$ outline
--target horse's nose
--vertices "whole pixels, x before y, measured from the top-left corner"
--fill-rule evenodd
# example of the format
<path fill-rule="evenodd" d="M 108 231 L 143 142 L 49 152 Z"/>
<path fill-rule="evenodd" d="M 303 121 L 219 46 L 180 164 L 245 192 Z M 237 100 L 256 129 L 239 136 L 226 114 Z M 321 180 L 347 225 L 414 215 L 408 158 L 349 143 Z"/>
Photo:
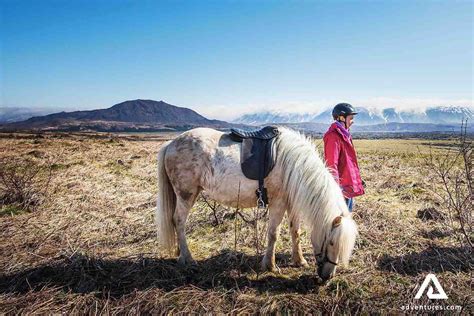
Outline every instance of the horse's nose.
<path fill-rule="evenodd" d="M 323 282 L 323 283 L 327 281 L 333 277 L 335 273 L 335 269 L 331 270 L 332 269 L 324 269 L 324 263 L 319 263 L 318 266 L 317 271 L 318 275 Z"/>

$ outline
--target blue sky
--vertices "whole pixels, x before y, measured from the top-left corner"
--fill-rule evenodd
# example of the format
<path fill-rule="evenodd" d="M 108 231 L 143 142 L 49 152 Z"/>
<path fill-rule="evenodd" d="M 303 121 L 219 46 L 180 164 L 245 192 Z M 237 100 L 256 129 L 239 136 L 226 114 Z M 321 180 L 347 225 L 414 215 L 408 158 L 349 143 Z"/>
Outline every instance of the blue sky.
<path fill-rule="evenodd" d="M 0 75 L 1 85 L 0 106 L 52 107 L 66 110 L 104 108 L 125 100 L 138 98 L 162 100 L 175 105 L 190 107 L 210 117 L 228 119 L 244 112 L 266 109 L 313 112 L 341 101 L 351 102 L 355 105 L 413 107 L 447 104 L 473 106 L 473 1 L 125 1 L 20 1 L 0 0 Z"/>

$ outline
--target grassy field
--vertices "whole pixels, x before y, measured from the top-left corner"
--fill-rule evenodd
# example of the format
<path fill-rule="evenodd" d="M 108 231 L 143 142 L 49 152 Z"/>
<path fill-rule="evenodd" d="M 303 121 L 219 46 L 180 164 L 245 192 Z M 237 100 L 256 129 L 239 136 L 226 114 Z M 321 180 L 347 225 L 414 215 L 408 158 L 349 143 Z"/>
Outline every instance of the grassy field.
<path fill-rule="evenodd" d="M 303 249 L 310 268 L 295 268 L 290 265 L 291 244 L 285 219 L 277 246 L 277 263 L 281 269 L 281 274 L 257 271 L 259 258 L 255 251 L 252 225 L 235 216 L 233 211 L 218 206 L 214 211 L 203 201 L 197 203 L 189 218 L 188 237 L 190 248 L 199 265 L 192 267 L 180 267 L 175 259 L 159 253 L 154 224 L 154 213 L 157 190 L 156 154 L 163 141 L 159 136 L 138 136 L 51 134 L 41 136 L 16 134 L 0 137 L 0 158 L 20 158 L 32 164 L 48 164 L 53 172 L 45 199 L 32 210 L 25 211 L 12 205 L 4 205 L 0 212 L 0 313 L 190 313 L 286 313 L 291 312 L 334 313 L 397 313 L 408 304 L 458 305 L 464 314 L 472 313 L 472 275 L 474 264 L 472 252 L 462 246 L 443 220 L 424 220 L 417 217 L 418 211 L 431 207 L 443 212 L 433 191 L 439 189 L 439 181 L 432 170 L 423 167 L 423 158 L 429 151 L 428 140 L 355 140 L 362 176 L 367 184 L 367 194 L 356 199 L 354 218 L 358 224 L 360 235 L 349 267 L 339 269 L 335 278 L 323 285 L 317 280 L 314 260 L 307 233 L 303 234 Z M 414 300 L 417 289 L 429 271 L 435 273 L 448 296 L 448 300 L 431 302 L 425 298 Z M 441 154 L 453 142 L 445 140 L 434 142 L 435 154 Z M 251 219 L 252 211 L 245 215 Z"/>

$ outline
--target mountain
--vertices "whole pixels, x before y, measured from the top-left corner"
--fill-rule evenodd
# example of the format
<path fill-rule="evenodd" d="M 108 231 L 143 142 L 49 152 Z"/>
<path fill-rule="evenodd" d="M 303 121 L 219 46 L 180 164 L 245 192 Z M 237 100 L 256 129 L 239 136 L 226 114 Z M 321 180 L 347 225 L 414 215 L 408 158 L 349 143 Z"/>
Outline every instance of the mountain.
<path fill-rule="evenodd" d="M 33 129 L 38 130 L 87 130 L 110 131 L 143 131 L 166 130 L 181 130 L 199 126 L 207 126 L 219 128 L 224 128 L 234 125 L 223 121 L 215 120 L 210 120 L 190 109 L 169 104 L 163 101 L 145 100 L 130 100 L 115 105 L 106 109 L 102 109 L 85 111 L 63 112 L 34 117 L 21 122 L 6 124 L 2 126 L 2 130 L 29 130 Z"/>
<path fill-rule="evenodd" d="M 351 129 L 351 133 L 355 135 L 387 135 L 395 133 L 414 133 L 418 134 L 431 133 L 446 133 L 451 134 L 460 132 L 460 126 L 452 124 L 442 124 L 420 123 L 405 123 L 391 122 L 389 123 L 366 125 L 354 125 Z M 303 123 L 284 123 L 278 124 L 308 133 L 315 134 L 323 134 L 328 130 L 329 124 L 324 123 L 307 122 Z M 474 134 L 474 126 L 469 125 L 466 131 L 470 134 Z"/>
<path fill-rule="evenodd" d="M 106 109 L 84 111 L 62 112 L 40 116 L 36 116 L 20 122 L 6 123 L 0 126 L 0 131 L 35 130 L 68 131 L 105 131 L 109 132 L 158 131 L 179 131 L 201 126 L 223 129 L 234 127 L 253 128 L 249 125 L 257 126 L 271 123 L 285 125 L 311 132 L 324 132 L 331 121 L 331 110 L 326 110 L 320 113 L 302 113 L 274 112 L 268 111 L 243 115 L 232 123 L 209 119 L 188 108 L 175 106 L 162 101 L 146 100 L 139 99 L 122 102 Z M 422 132 L 439 131 L 443 132 L 458 131 L 461 120 L 467 117 L 471 123 L 474 117 L 473 108 L 448 106 L 446 107 L 432 107 L 422 111 L 400 111 L 394 108 L 388 108 L 377 110 L 362 107 L 356 108 L 359 112 L 356 118 L 356 123 L 351 130 L 355 132 Z M 6 113 L 5 115 L 13 117 L 11 113 Z M 470 123 L 469 130 L 473 129 Z"/>
<path fill-rule="evenodd" d="M 234 123 L 238 123 L 252 125 L 259 125 L 275 123 L 277 124 L 284 123 L 306 123 L 310 122 L 325 123 L 329 123 L 331 115 L 331 110 L 327 110 L 318 114 L 314 113 L 297 113 L 278 111 L 265 111 L 245 114 L 237 118 L 232 121 Z"/>
<path fill-rule="evenodd" d="M 357 108 L 358 114 L 356 118 L 357 124 L 365 125 L 374 124 L 379 124 L 387 122 L 380 116 L 376 112 L 368 110 L 369 109 L 359 107 Z M 332 109 L 328 109 L 319 114 L 315 116 L 308 116 L 309 122 L 313 122 L 329 124 L 333 121 L 332 116 Z"/>
<path fill-rule="evenodd" d="M 462 107 L 449 107 L 445 106 L 445 107 L 430 108 L 426 111 L 426 115 L 433 121 L 445 123 L 458 123 L 464 118 L 468 118 L 471 122 L 474 117 L 474 111 L 472 108 Z"/>
<path fill-rule="evenodd" d="M 307 122 L 311 120 L 312 116 L 307 113 L 294 113 L 275 111 L 264 111 L 262 112 L 245 114 L 233 121 L 242 124 L 254 125 L 258 125 L 270 123 L 286 123 L 290 122 L 294 123 Z"/>
<path fill-rule="evenodd" d="M 355 121 L 357 125 L 370 125 L 392 123 L 419 123 L 442 124 L 452 124 L 459 125 L 463 118 L 472 121 L 474 117 L 474 112 L 472 108 L 467 107 L 445 106 L 439 107 L 430 107 L 423 111 L 407 110 L 398 110 L 394 108 L 387 108 L 378 110 L 362 107 L 356 108 L 359 113 L 356 117 Z M 233 123 L 238 123 L 254 125 L 259 125 L 273 123 L 300 123 L 305 122 L 324 123 L 326 124 L 332 121 L 331 108 L 318 114 L 304 113 L 301 114 L 297 113 L 274 112 L 268 111 L 246 114 L 234 120 Z"/>
<path fill-rule="evenodd" d="M 36 116 L 44 115 L 55 112 L 53 109 L 48 109 L 44 108 L 38 109 L 23 107 L 0 107 L 0 123 L 9 123 L 13 122 L 22 121 L 30 118 Z"/>

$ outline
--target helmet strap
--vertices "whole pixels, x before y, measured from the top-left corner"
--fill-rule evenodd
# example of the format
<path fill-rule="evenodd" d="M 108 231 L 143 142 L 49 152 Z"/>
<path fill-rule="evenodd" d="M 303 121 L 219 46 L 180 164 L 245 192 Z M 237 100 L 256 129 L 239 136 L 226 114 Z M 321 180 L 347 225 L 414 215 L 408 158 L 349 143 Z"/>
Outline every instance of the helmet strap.
<path fill-rule="evenodd" d="M 348 129 L 347 124 L 346 117 L 342 115 L 341 115 L 337 117 L 337 121 L 338 121 L 344 124 L 345 128 Z"/>

